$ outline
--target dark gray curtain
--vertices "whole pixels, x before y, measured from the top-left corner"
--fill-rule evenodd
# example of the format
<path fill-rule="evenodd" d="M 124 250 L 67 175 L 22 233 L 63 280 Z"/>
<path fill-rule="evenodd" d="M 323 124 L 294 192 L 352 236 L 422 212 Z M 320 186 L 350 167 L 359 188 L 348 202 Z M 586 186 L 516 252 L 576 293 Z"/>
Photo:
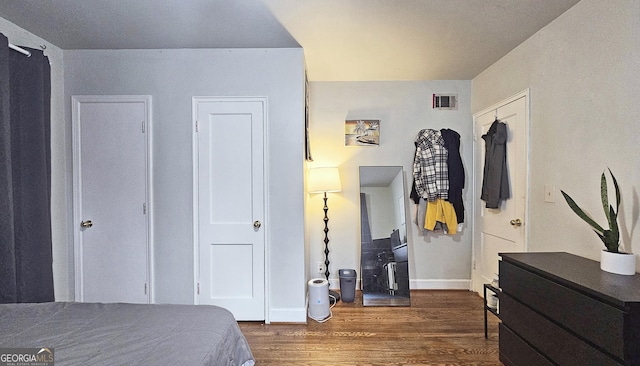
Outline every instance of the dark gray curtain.
<path fill-rule="evenodd" d="M 8 48 L 8 39 L 0 33 L 0 303 L 43 302 L 54 300 L 52 265 L 52 255 L 50 195 L 51 189 L 50 142 L 50 68 L 48 60 L 41 50 L 27 49 L 32 53 L 29 57 Z"/>

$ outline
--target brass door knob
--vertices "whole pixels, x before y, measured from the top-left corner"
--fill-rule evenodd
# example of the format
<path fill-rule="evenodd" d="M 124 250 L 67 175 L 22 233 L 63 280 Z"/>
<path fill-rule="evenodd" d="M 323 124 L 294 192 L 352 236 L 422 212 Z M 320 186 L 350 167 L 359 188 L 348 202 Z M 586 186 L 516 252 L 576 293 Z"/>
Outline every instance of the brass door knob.
<path fill-rule="evenodd" d="M 518 227 L 522 225 L 522 223 L 520 219 L 514 219 L 510 221 L 510 224 L 513 226 Z"/>
<path fill-rule="evenodd" d="M 84 220 L 86 221 L 82 221 L 80 226 L 82 227 L 80 228 L 91 228 L 93 224 L 91 220 Z"/>
<path fill-rule="evenodd" d="M 261 226 L 261 222 L 256 220 L 253 225 L 255 229 L 259 229 Z"/>

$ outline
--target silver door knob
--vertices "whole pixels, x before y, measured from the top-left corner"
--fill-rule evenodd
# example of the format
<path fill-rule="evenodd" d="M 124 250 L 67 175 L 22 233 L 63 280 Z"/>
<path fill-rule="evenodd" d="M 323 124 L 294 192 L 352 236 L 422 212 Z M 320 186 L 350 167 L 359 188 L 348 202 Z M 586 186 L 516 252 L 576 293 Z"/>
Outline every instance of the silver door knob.
<path fill-rule="evenodd" d="M 253 225 L 255 229 L 259 229 L 261 226 L 261 222 L 256 220 Z"/>
<path fill-rule="evenodd" d="M 518 227 L 522 225 L 522 223 L 520 219 L 514 219 L 510 221 L 510 224 L 513 226 Z"/>
<path fill-rule="evenodd" d="M 86 221 L 82 221 L 80 226 L 82 227 L 80 228 L 91 228 L 93 224 L 91 220 L 84 220 Z"/>

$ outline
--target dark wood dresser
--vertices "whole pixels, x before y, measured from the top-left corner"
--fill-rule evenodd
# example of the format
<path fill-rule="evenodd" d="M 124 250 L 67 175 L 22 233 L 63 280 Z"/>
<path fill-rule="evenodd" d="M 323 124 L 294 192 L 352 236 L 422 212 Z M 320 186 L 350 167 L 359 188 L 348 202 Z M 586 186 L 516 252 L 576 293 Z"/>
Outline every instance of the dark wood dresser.
<path fill-rule="evenodd" d="M 540 365 L 592 365 L 596 366 L 617 365 L 640 365 L 640 275 L 626 276 L 607 273 L 601 270 L 598 262 L 567 253 L 500 253 L 499 282 L 502 291 L 499 296 L 499 310 L 501 321 L 499 339 L 500 361 L 508 366 L 515 365 L 535 366 Z"/>

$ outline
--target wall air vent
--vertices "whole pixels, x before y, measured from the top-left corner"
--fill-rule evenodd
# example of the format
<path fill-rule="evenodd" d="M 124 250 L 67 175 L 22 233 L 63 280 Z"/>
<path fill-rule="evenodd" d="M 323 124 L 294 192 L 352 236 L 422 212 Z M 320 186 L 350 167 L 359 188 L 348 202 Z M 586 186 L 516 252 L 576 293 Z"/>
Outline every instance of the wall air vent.
<path fill-rule="evenodd" d="M 432 105 L 433 109 L 442 110 L 457 110 L 458 104 L 458 99 L 457 94 L 433 94 Z"/>

